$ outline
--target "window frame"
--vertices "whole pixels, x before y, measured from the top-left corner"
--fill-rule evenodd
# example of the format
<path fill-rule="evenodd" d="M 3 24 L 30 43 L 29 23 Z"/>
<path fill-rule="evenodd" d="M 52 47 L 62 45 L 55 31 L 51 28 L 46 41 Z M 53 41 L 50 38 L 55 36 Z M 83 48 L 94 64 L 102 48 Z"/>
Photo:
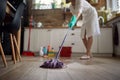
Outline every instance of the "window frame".
<path fill-rule="evenodd" d="M 115 0 L 117 1 L 113 0 L 106 0 L 106 5 L 107 9 L 111 9 L 112 12 L 115 12 L 120 11 L 120 3 L 119 5 L 120 1 L 120 0 Z"/>

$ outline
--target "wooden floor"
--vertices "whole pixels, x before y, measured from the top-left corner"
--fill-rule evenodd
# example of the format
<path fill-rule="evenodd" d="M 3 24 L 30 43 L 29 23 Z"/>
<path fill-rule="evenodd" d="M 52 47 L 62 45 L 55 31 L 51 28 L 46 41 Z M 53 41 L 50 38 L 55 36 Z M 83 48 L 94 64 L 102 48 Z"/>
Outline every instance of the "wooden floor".
<path fill-rule="evenodd" d="M 38 67 L 47 59 L 44 59 L 40 57 L 22 57 L 22 62 L 17 62 L 17 64 L 13 64 L 13 61 L 10 60 L 12 59 L 8 57 L 7 61 L 8 63 L 8 67 L 6 68 L 3 67 L 3 63 L 0 55 L 0 80 L 120 80 L 120 60 L 119 58 L 105 57 L 95 57 L 91 60 L 80 60 L 79 57 L 67 58 L 61 58 L 61 61 L 65 63 L 65 67 L 61 69 L 45 69 Z"/>

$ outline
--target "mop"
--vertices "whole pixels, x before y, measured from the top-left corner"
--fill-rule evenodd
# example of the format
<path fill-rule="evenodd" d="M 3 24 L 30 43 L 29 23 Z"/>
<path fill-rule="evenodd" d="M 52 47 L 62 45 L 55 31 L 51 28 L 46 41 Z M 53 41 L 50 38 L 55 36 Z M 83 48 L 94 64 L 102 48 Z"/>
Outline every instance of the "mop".
<path fill-rule="evenodd" d="M 64 66 L 63 62 L 62 62 L 58 59 L 61 51 L 64 43 L 67 36 L 67 35 L 71 29 L 68 29 L 61 44 L 59 49 L 54 58 L 50 60 L 44 62 L 40 67 L 43 68 L 63 68 Z"/>

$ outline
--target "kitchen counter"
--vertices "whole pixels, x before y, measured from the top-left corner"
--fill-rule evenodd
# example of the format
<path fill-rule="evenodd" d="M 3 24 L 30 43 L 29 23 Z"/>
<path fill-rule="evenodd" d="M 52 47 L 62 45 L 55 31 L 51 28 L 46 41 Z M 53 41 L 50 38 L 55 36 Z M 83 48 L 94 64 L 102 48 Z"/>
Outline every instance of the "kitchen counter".
<path fill-rule="evenodd" d="M 34 29 L 67 29 L 69 27 L 65 27 L 57 26 L 58 27 L 52 26 L 47 26 L 45 27 L 31 27 Z M 74 27 L 77 28 L 81 28 L 79 27 Z M 30 27 L 26 27 L 24 28 L 28 28 Z"/>
<path fill-rule="evenodd" d="M 69 27 L 63 27 L 59 26 L 55 27 L 57 26 L 47 26 L 45 27 L 33 27 L 33 29 L 67 29 Z M 99 28 L 111 28 L 111 26 L 104 25 Z M 75 26 L 75 28 L 81 28 L 76 26 Z M 28 28 L 30 27 L 26 27 L 24 28 Z"/>
<path fill-rule="evenodd" d="M 107 26 L 112 23 L 115 23 L 113 22 L 118 20 L 119 21 L 120 20 L 120 16 L 117 16 L 113 18 L 106 22 L 106 24 Z"/>

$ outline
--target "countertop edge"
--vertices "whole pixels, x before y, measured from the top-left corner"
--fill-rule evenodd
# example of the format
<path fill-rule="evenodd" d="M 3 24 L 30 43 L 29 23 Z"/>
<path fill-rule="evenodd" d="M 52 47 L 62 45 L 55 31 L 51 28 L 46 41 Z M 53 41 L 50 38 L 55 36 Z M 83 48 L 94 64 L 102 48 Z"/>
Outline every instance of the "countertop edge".
<path fill-rule="evenodd" d="M 53 27 L 49 26 L 51 27 L 32 27 L 32 29 L 68 29 L 68 27 L 59 27 L 61 26 L 57 27 Z M 110 26 L 106 27 L 99 27 L 102 28 L 113 28 Z M 76 27 L 73 29 L 80 29 L 82 27 Z M 24 27 L 25 29 L 29 29 L 29 27 Z"/>

